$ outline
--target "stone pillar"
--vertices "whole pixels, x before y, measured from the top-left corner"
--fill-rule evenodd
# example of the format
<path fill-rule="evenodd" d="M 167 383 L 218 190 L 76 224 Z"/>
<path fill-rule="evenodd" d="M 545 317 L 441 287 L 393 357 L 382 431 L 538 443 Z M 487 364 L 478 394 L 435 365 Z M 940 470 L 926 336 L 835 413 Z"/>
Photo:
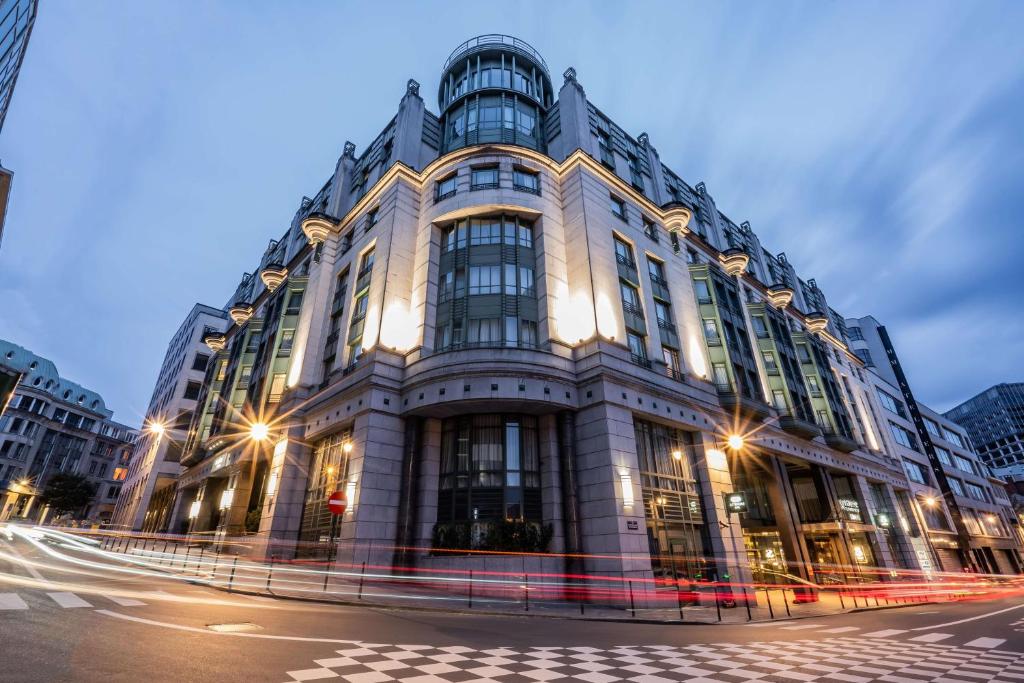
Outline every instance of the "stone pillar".
<path fill-rule="evenodd" d="M 394 566 L 411 566 L 412 551 L 410 547 L 414 545 L 419 507 L 418 493 L 419 489 L 418 475 L 422 448 L 423 418 L 417 417 L 407 417 L 405 421 L 405 433 L 402 464 L 401 465 L 401 486 L 394 558 Z"/>
<path fill-rule="evenodd" d="M 341 529 L 341 539 L 338 555 L 339 562 L 358 563 L 366 561 L 368 566 L 391 565 L 396 538 L 404 442 L 404 423 L 401 417 L 371 410 L 358 415 L 354 421 L 352 439 L 354 448 L 350 457 L 349 479 L 344 486 L 354 492 L 348 501 L 351 512 L 346 513 Z"/>
<path fill-rule="evenodd" d="M 573 555 L 581 554 L 583 545 L 580 519 L 577 469 L 576 464 L 575 417 L 573 413 L 567 411 L 557 415 L 558 446 L 560 473 L 563 532 L 564 544 L 564 552 Z M 582 569 L 582 560 L 578 557 L 566 557 L 566 573 L 579 573 Z"/>
<path fill-rule="evenodd" d="M 304 425 L 292 425 L 287 430 L 283 438 L 275 444 L 268 474 L 267 491 L 263 502 L 258 541 L 255 547 L 256 554 L 265 557 L 289 558 L 294 556 L 302 519 L 305 496 L 312 456 L 312 448 L 303 441 Z"/>
<path fill-rule="evenodd" d="M 437 511 L 439 483 L 439 475 L 442 423 L 440 419 L 427 418 L 424 423 L 421 437 L 422 441 L 417 485 L 418 489 L 419 511 L 417 515 L 417 525 L 414 531 L 414 541 L 421 554 L 431 547 L 434 526 L 437 520 Z"/>
<path fill-rule="evenodd" d="M 725 494 L 734 490 L 726 454 L 718 448 L 713 434 L 701 432 L 694 435 L 695 469 L 707 533 L 711 546 L 710 551 L 719 569 L 717 580 L 722 581 L 727 580 L 734 583 L 750 584 L 753 580 L 744 546 L 741 518 L 739 514 L 730 514 L 725 507 Z"/>
<path fill-rule="evenodd" d="M 563 486 L 561 465 L 564 455 L 559 448 L 559 423 L 556 415 L 543 415 L 538 418 L 539 461 L 543 525 L 551 525 L 553 535 L 547 550 L 552 553 L 566 553 L 566 543 L 565 524 L 563 516 Z"/>
<path fill-rule="evenodd" d="M 644 508 L 631 411 L 624 407 L 602 403 L 578 411 L 576 423 L 577 465 L 579 506 L 584 552 L 589 555 L 584 561 L 586 573 L 620 575 L 624 578 L 651 579 L 652 574 Z"/>
<path fill-rule="evenodd" d="M 812 580 L 811 560 L 802 528 L 794 494 L 784 463 L 774 456 L 766 454 L 765 457 L 769 460 L 774 476 L 769 482 L 767 488 L 780 539 L 786 556 L 789 572 L 804 579 Z"/>

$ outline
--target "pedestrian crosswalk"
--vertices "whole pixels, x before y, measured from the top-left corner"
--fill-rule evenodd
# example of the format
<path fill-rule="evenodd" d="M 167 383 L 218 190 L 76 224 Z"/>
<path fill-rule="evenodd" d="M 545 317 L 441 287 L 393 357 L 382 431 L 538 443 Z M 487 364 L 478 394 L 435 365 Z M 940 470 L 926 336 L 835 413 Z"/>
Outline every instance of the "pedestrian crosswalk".
<path fill-rule="evenodd" d="M 816 629 L 815 633 L 830 634 L 836 634 L 843 633 L 852 635 L 862 629 L 856 626 L 847 626 L 828 628 L 826 623 L 812 621 L 802 622 L 792 621 L 788 622 L 761 622 L 748 624 L 747 627 L 758 628 L 775 626 L 781 630 L 792 631 L 806 631 Z M 867 638 L 887 639 L 896 636 L 900 636 L 909 641 L 925 643 L 937 643 L 955 637 L 952 633 L 932 632 L 914 636 L 904 635 L 912 633 L 911 629 L 885 629 L 855 634 L 860 637 Z M 990 649 L 995 649 L 1007 642 L 1005 638 L 980 637 L 965 643 L 963 647 Z"/>
<path fill-rule="evenodd" d="M 0 611 L 23 610 L 30 610 L 30 602 L 32 607 L 57 607 L 63 609 L 86 608 L 107 608 L 109 603 L 124 607 L 143 606 L 147 604 L 140 600 L 119 595 L 103 595 L 89 594 L 84 597 L 72 592 L 60 591 L 33 593 L 25 592 L 24 596 L 18 593 L 12 592 L 0 593 Z M 30 597 L 27 602 L 25 596 L 38 596 L 34 599 Z"/>
<path fill-rule="evenodd" d="M 1024 653 L 989 648 L 1005 642 L 999 639 L 977 639 L 963 646 L 934 642 L 858 637 L 747 643 L 713 643 L 678 646 L 666 645 L 626 645 L 615 647 L 501 647 L 478 649 L 459 645 L 447 646 L 355 642 L 311 663 L 312 667 L 288 672 L 289 683 L 326 679 L 375 683 L 379 681 L 405 680 L 420 683 L 442 683 L 446 681 L 560 681 L 583 680 L 592 683 L 694 681 L 705 683 L 740 683 L 752 681 L 779 683 L 819 682 L 824 683 L 1018 683 L 1024 679 Z"/>

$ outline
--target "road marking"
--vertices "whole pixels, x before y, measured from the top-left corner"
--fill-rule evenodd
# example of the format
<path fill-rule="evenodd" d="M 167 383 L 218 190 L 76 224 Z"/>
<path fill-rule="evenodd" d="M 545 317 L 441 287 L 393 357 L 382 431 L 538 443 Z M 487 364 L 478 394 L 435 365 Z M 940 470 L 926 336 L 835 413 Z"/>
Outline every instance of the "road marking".
<path fill-rule="evenodd" d="M 1020 604 L 1015 606 L 976 616 L 955 621 L 912 629 L 910 630 L 917 631 L 928 630 L 965 623 L 993 616 L 1014 610 L 1024 608 L 1024 604 Z"/>
<path fill-rule="evenodd" d="M 19 566 L 23 567 L 27 571 L 31 574 L 31 576 L 39 581 L 46 583 L 47 581 L 35 568 L 32 563 L 25 559 L 14 547 L 11 543 L 4 542 L 4 546 L 16 557 L 21 561 Z"/>
<path fill-rule="evenodd" d="M 211 630 L 146 619 L 103 609 L 95 611 L 102 615 L 128 621 L 176 630 L 229 637 L 236 637 L 305 642 L 334 643 L 351 645 L 361 642 L 356 640 L 293 636 L 288 636 L 235 632 L 210 631 Z"/>
<path fill-rule="evenodd" d="M 127 607 L 136 606 L 142 606 L 147 603 L 131 598 L 122 597 L 113 595 L 106 596 L 106 598 L 119 605 Z"/>
<path fill-rule="evenodd" d="M 823 633 L 841 633 L 859 630 L 859 627 L 851 626 L 844 627 L 839 627 L 830 629 L 826 629 L 821 631 Z"/>
<path fill-rule="evenodd" d="M 929 643 L 944 640 L 950 638 L 954 634 L 934 633 L 929 633 L 909 639 L 912 641 L 923 642 L 927 642 Z"/>
<path fill-rule="evenodd" d="M 866 637 L 881 637 L 883 638 L 904 633 L 907 631 L 903 629 L 886 629 L 862 634 Z"/>
<path fill-rule="evenodd" d="M 802 630 L 814 628 L 818 628 L 821 624 L 799 624 L 791 626 L 786 626 L 780 627 L 784 630 Z"/>
<path fill-rule="evenodd" d="M 791 621 L 767 621 L 769 622 L 764 622 L 748 623 L 747 626 L 756 628 L 759 627 L 766 627 L 777 626 L 783 624 L 794 623 Z"/>
<path fill-rule="evenodd" d="M 60 607 L 65 608 L 92 607 L 92 605 L 73 593 L 69 592 L 48 592 L 47 595 L 57 603 Z"/>
<path fill-rule="evenodd" d="M 21 609 L 28 609 L 28 606 L 21 597 L 14 593 L 0 593 L 0 610 Z"/>
<path fill-rule="evenodd" d="M 964 647 L 973 647 L 989 649 L 995 648 L 1007 641 L 1005 639 L 986 637 L 980 637 L 965 644 Z"/>

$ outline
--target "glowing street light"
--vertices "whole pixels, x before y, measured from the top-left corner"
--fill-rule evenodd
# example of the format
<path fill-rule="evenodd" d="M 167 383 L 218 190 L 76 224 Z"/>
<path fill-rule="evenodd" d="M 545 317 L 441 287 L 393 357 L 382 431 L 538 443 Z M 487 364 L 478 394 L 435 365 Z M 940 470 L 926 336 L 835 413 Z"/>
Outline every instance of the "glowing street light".
<path fill-rule="evenodd" d="M 343 446 L 343 451 L 346 453 L 351 453 L 353 449 L 353 445 L 351 441 L 346 441 Z"/>
<path fill-rule="evenodd" d="M 682 451 L 677 449 L 671 452 L 672 457 L 677 461 L 682 460 Z"/>
<path fill-rule="evenodd" d="M 935 497 L 931 496 L 924 497 L 924 503 L 929 507 L 935 507 L 938 501 Z"/>
<path fill-rule="evenodd" d="M 743 437 L 737 434 L 733 434 L 728 436 L 727 441 L 727 445 L 731 450 L 736 451 L 741 450 L 744 446 L 745 442 Z"/>
<path fill-rule="evenodd" d="M 262 441 L 268 438 L 270 429 L 266 423 L 259 422 L 251 424 L 249 436 L 255 441 Z"/>
<path fill-rule="evenodd" d="M 159 436 L 163 435 L 166 431 L 166 427 L 161 422 L 157 421 L 155 422 L 151 422 L 148 427 L 148 431 L 153 434 Z"/>

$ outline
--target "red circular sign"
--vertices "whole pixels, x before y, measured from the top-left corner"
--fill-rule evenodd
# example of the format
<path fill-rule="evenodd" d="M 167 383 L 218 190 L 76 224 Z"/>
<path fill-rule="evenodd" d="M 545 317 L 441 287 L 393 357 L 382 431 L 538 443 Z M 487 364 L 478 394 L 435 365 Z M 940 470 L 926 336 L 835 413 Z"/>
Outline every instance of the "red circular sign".
<path fill-rule="evenodd" d="M 328 506 L 329 510 L 332 515 L 343 515 L 347 507 L 347 500 L 344 491 L 335 491 L 330 496 L 328 500 Z"/>

